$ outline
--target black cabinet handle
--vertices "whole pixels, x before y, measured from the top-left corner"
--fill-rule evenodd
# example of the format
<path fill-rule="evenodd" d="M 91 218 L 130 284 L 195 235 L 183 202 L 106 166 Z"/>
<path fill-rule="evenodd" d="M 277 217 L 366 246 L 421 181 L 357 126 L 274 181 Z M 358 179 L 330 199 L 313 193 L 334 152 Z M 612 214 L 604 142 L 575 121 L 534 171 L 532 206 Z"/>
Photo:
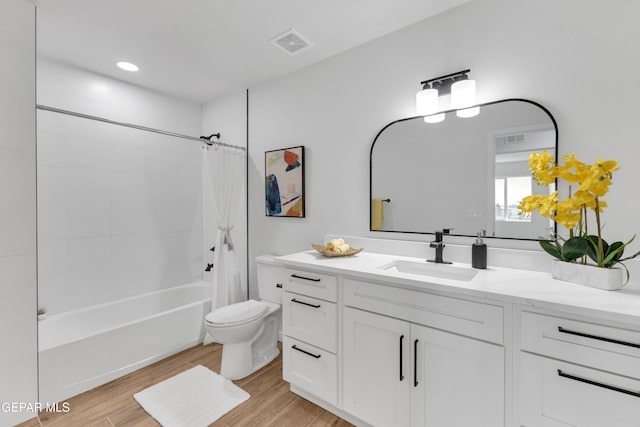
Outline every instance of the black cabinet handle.
<path fill-rule="evenodd" d="M 280 283 L 276 283 L 276 288 L 281 288 L 284 286 Z"/>
<path fill-rule="evenodd" d="M 319 304 L 316 305 L 301 301 L 297 300 L 294 298 L 292 298 L 291 301 L 292 302 L 304 305 L 315 308 L 319 308 L 322 306 Z"/>
<path fill-rule="evenodd" d="M 606 342 L 608 342 L 635 348 L 640 348 L 640 344 L 632 343 L 618 340 L 579 332 L 566 329 L 562 327 L 558 327 L 558 331 L 562 333 L 583 337 L 589 338 Z"/>
<path fill-rule="evenodd" d="M 319 282 L 322 280 L 319 278 L 310 278 L 302 276 L 296 275 L 297 274 L 292 274 L 291 277 L 301 279 L 307 280 L 310 281 Z"/>
<path fill-rule="evenodd" d="M 417 367 L 418 353 L 417 355 L 418 344 L 419 340 L 417 338 L 414 342 L 414 387 L 418 387 L 417 372 Z"/>
<path fill-rule="evenodd" d="M 315 358 L 318 359 L 322 356 L 321 355 L 317 355 L 304 350 L 299 348 L 294 344 L 291 348 L 298 351 Z"/>
<path fill-rule="evenodd" d="M 559 369 L 558 368 L 557 372 L 560 377 L 562 377 L 592 385 L 603 388 L 637 397 L 640 397 L 640 392 L 633 391 L 602 383 L 580 377 L 570 374 L 566 373 Z"/>
<path fill-rule="evenodd" d="M 399 367 L 399 380 L 402 381 L 404 380 L 403 369 L 403 343 L 404 335 L 401 335 L 399 341 L 399 354 L 400 358 Z"/>

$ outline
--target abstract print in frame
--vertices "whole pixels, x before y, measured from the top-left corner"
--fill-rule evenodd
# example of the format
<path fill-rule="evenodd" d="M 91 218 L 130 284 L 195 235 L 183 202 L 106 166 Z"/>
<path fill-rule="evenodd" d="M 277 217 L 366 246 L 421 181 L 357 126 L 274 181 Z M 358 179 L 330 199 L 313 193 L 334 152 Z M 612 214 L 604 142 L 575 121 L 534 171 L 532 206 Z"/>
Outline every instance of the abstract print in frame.
<path fill-rule="evenodd" d="M 299 146 L 265 152 L 265 176 L 266 216 L 297 217 L 301 218 L 305 217 L 304 190 L 304 146 Z"/>

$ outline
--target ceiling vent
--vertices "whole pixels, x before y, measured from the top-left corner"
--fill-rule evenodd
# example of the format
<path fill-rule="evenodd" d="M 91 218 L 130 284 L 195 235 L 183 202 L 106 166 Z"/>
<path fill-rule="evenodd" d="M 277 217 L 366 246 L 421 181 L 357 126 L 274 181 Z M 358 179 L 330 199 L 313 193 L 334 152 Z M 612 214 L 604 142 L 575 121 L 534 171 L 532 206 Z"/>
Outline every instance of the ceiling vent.
<path fill-rule="evenodd" d="M 299 33 L 295 29 L 290 29 L 285 32 L 277 36 L 269 41 L 286 52 L 290 55 L 294 55 L 299 53 L 313 46 L 314 45 L 307 40 Z"/>

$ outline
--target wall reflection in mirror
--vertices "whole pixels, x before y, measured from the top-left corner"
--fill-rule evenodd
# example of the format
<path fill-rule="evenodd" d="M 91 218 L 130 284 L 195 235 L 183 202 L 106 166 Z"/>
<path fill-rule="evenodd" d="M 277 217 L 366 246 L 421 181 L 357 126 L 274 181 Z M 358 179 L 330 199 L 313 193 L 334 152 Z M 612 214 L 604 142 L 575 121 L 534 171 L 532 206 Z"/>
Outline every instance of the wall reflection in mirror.
<path fill-rule="evenodd" d="M 532 240 L 549 239 L 555 224 L 537 213 L 525 218 L 520 216 L 517 206 L 521 199 L 530 194 L 547 194 L 556 189 L 551 186 L 539 186 L 532 179 L 528 163 L 530 153 L 546 150 L 556 158 L 557 148 L 557 126 L 551 114 L 541 105 L 528 100 L 512 99 L 480 105 L 480 115 L 468 118 L 457 117 L 454 111 L 447 112 L 445 120 L 439 123 L 426 123 L 422 116 L 399 120 L 384 127 L 374 140 L 371 150 L 370 190 L 371 200 L 371 230 L 408 233 L 430 233 L 447 227 L 452 235 L 475 236 L 479 231 L 490 237 Z"/>

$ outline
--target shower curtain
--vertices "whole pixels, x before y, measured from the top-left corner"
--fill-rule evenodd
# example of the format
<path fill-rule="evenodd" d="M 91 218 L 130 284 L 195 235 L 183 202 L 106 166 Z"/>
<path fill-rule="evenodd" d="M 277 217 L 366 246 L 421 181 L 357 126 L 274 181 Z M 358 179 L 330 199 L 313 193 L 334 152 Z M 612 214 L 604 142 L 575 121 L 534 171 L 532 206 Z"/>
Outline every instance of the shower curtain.
<path fill-rule="evenodd" d="M 245 151 L 226 147 L 205 145 L 203 149 L 205 174 L 215 205 L 217 216 L 217 234 L 214 253 L 212 309 L 239 302 L 245 299 L 246 291 L 242 287 L 240 271 L 237 264 L 236 253 L 234 249 L 233 226 L 243 188 L 246 164 L 245 159 Z"/>

